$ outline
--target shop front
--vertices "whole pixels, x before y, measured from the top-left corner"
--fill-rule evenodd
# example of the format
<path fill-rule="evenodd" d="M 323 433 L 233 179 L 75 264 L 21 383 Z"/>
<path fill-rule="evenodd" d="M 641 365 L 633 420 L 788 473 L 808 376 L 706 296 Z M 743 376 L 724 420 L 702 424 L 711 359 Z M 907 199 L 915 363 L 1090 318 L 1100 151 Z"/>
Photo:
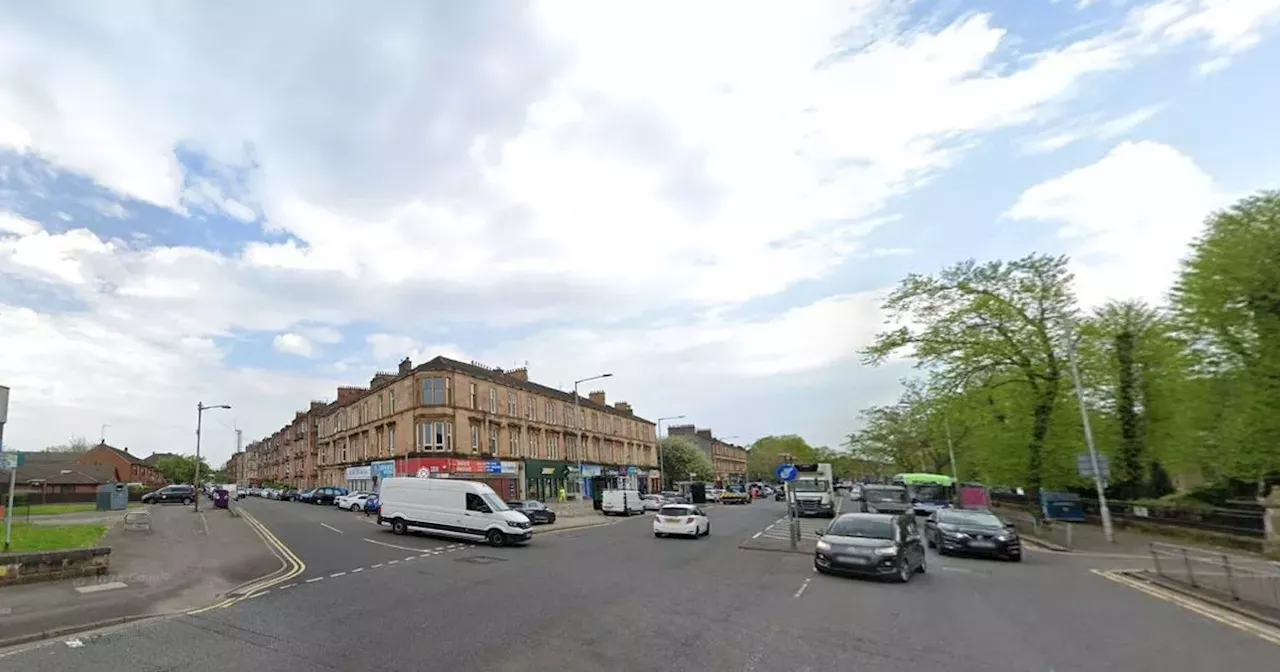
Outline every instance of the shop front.
<path fill-rule="evenodd" d="M 602 476 L 602 466 L 595 464 L 580 464 L 581 471 L 579 475 L 577 472 L 578 466 L 571 467 L 571 477 L 576 478 L 580 476 L 582 482 L 583 496 L 583 500 L 593 500 L 596 496 L 592 483 L 594 478 Z"/>
<path fill-rule="evenodd" d="M 514 500 L 520 498 L 519 483 L 520 463 L 511 461 L 462 459 L 454 458 L 411 458 L 395 463 L 398 475 L 425 478 L 458 478 L 478 481 L 488 484 L 498 495 L 506 500 Z"/>
<path fill-rule="evenodd" d="M 346 487 L 350 492 L 367 491 L 373 491 L 372 471 L 370 466 L 346 467 L 345 474 Z"/>
<path fill-rule="evenodd" d="M 661 470 L 653 469 L 647 471 L 648 492 L 656 494 L 661 492 Z"/>
<path fill-rule="evenodd" d="M 576 478 L 577 472 L 576 466 L 572 467 L 564 462 L 557 462 L 537 460 L 525 460 L 526 497 L 544 502 L 553 502 L 558 500 L 559 492 L 563 489 L 567 492 L 569 488 L 569 482 L 571 478 Z"/>
<path fill-rule="evenodd" d="M 373 488 L 375 492 L 380 492 L 380 487 L 383 480 L 395 476 L 395 462 L 391 460 L 371 462 L 370 466 L 373 480 Z"/>

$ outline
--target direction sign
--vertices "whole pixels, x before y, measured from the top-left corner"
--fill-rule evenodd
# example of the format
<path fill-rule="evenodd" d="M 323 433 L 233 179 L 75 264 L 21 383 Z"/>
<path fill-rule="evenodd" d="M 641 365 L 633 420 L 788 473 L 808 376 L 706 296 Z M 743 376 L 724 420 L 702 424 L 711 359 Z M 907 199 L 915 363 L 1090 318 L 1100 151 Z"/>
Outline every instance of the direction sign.
<path fill-rule="evenodd" d="M 1077 456 L 1077 463 L 1078 473 L 1081 477 L 1088 478 L 1094 478 L 1093 460 L 1089 454 L 1082 454 Z M 1111 477 L 1109 459 L 1107 455 L 1098 455 L 1097 458 L 1099 470 L 1101 471 L 1101 476 L 1104 481 L 1109 481 Z"/>
<path fill-rule="evenodd" d="M 794 481 L 798 476 L 798 472 L 795 466 L 790 464 L 780 464 L 775 470 L 775 475 L 780 481 L 787 482 Z"/>

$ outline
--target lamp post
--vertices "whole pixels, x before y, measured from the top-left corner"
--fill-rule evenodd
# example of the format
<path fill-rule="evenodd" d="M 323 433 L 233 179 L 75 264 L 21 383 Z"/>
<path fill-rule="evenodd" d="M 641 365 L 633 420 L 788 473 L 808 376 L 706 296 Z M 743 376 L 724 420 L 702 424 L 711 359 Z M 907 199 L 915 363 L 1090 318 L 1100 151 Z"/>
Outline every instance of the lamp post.
<path fill-rule="evenodd" d="M 196 450 L 196 459 L 194 483 L 195 491 L 195 496 L 194 501 L 195 505 L 194 510 L 198 513 L 201 492 L 200 487 L 201 442 L 202 416 L 204 411 L 214 409 L 231 409 L 230 405 L 223 404 L 217 405 L 204 405 L 203 402 L 198 402 L 197 409 Z"/>
<path fill-rule="evenodd" d="M 662 454 L 662 448 L 660 442 L 662 438 L 662 432 L 661 425 L 665 421 L 684 419 L 686 415 L 677 415 L 675 416 L 667 416 L 658 418 L 656 423 L 657 435 L 657 449 L 659 461 L 660 483 L 660 492 L 665 486 L 665 477 L 664 464 Z"/>
<path fill-rule="evenodd" d="M 613 373 L 604 373 L 574 381 L 573 387 L 574 405 L 574 422 L 577 429 L 577 444 L 576 449 L 578 468 L 578 496 L 581 503 L 584 494 L 583 490 L 582 457 L 583 449 L 582 440 L 583 428 L 584 424 L 580 412 L 578 386 L 582 383 L 612 377 Z"/>

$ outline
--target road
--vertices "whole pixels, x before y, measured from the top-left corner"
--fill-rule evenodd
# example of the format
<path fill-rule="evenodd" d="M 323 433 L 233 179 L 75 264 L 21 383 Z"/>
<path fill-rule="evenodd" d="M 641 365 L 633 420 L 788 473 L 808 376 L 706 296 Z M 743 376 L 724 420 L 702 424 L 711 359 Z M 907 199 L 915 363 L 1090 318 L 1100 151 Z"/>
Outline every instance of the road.
<path fill-rule="evenodd" d="M 529 546 L 497 549 L 423 537 L 396 537 L 346 511 L 250 499 L 245 506 L 306 562 L 307 572 L 285 586 L 225 608 L 78 638 L 75 649 L 62 641 L 5 655 L 2 665 L 27 672 L 100 669 L 106 660 L 117 669 L 285 669 L 414 671 L 424 669 L 592 671 L 747 670 L 1045 670 L 1095 670 L 1270 669 L 1280 651 L 1275 644 L 1090 572 L 1101 562 L 1122 568 L 1126 558 L 1083 558 L 1036 551 L 1021 564 L 930 556 L 928 573 L 904 586 L 816 575 L 809 556 L 739 549 L 739 545 L 780 518 L 784 504 L 761 501 L 745 507 L 710 507 L 714 534 L 700 540 L 654 539 L 648 516 L 622 519 L 611 525 L 537 536 Z"/>

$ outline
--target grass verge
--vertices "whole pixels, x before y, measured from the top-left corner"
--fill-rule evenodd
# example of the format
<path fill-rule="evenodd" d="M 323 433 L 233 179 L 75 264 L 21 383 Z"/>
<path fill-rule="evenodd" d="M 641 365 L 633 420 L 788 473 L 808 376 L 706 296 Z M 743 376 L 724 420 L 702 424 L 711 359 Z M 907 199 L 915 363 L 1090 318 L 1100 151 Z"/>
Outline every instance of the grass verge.
<path fill-rule="evenodd" d="M 26 523 L 15 522 L 12 527 L 12 545 L 9 551 L 14 553 L 80 549 L 95 546 L 107 532 L 107 526 L 98 524 L 51 526 L 37 526 Z"/>

